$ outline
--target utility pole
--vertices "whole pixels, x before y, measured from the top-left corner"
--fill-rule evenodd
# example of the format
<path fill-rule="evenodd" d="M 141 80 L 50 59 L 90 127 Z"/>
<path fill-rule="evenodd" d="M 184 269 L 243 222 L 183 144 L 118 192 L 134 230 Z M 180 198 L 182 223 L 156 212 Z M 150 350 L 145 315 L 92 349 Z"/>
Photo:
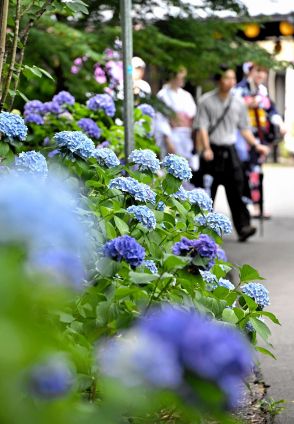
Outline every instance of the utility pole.
<path fill-rule="evenodd" d="M 123 111 L 124 123 L 125 145 L 125 155 L 126 159 L 134 148 L 134 130 L 133 115 L 134 103 L 133 88 L 132 67 L 133 47 L 132 24 L 132 19 L 131 15 L 132 9 L 132 0 L 120 0 L 121 27 L 122 31 L 123 62 L 123 73 L 124 95 Z"/>

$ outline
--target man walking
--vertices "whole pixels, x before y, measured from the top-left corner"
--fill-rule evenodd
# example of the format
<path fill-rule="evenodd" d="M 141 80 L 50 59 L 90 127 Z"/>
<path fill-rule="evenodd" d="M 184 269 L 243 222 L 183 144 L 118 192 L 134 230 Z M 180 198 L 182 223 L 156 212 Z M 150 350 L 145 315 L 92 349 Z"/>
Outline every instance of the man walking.
<path fill-rule="evenodd" d="M 231 94 L 231 89 L 236 85 L 236 75 L 233 69 L 222 65 L 219 73 L 215 75 L 215 80 L 217 85 L 216 89 L 203 95 L 199 101 L 198 112 L 196 119 L 196 125 L 203 149 L 202 156 L 202 163 L 200 171 L 204 174 L 210 174 L 213 178 L 211 189 L 211 194 L 213 201 L 219 185 L 224 185 L 234 225 L 239 237 L 239 241 L 244 242 L 256 232 L 256 228 L 250 225 L 250 215 L 242 199 L 243 189 L 243 170 L 235 148 L 237 130 L 239 130 L 247 142 L 260 154 L 268 154 L 268 148 L 260 144 L 251 131 L 248 120 L 246 107 L 241 99 Z"/>

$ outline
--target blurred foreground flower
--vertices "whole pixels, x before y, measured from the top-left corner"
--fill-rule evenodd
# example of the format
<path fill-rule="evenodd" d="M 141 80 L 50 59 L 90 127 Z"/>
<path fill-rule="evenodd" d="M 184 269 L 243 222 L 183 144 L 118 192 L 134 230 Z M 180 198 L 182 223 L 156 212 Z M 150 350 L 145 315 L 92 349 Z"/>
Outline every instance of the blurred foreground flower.
<path fill-rule="evenodd" d="M 68 257 L 72 256 L 72 261 L 79 260 L 80 256 L 87 254 L 88 242 L 86 238 L 86 230 L 74 212 L 78 204 L 77 194 L 67 186 L 58 178 L 49 177 L 44 181 L 25 174 L 20 175 L 11 173 L 0 177 L 0 243 L 5 244 L 16 243 L 25 248 L 29 260 L 36 255 L 41 255 L 45 252 L 51 251 L 56 252 L 61 250 L 67 253 Z M 55 266 L 60 270 L 60 260 L 55 259 Z"/>
<path fill-rule="evenodd" d="M 231 326 L 218 323 L 205 317 L 194 311 L 187 311 L 166 306 L 161 310 L 153 311 L 150 315 L 141 319 L 131 330 L 120 337 L 112 340 L 105 344 L 99 351 L 99 357 L 103 372 L 107 375 L 118 379 L 126 386 L 145 385 L 168 388 L 174 390 L 185 398 L 188 393 L 191 402 L 191 394 L 194 393 L 194 404 L 201 399 L 202 382 L 207 381 L 223 392 L 223 399 L 219 398 L 221 409 L 234 407 L 239 399 L 243 379 L 250 374 L 253 363 L 253 354 L 250 346 L 245 337 Z M 195 380 L 190 387 L 192 376 Z"/>
<path fill-rule="evenodd" d="M 71 367 L 66 360 L 56 355 L 45 362 L 35 366 L 31 369 L 28 383 L 28 387 L 32 394 L 38 397 L 48 400 L 57 398 L 68 394 L 74 383 L 74 376 Z"/>

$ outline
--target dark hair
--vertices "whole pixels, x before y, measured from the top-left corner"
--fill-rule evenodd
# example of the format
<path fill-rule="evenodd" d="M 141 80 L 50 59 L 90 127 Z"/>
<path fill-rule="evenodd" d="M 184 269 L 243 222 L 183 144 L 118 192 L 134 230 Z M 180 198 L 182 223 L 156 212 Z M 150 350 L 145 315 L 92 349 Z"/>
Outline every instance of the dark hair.
<path fill-rule="evenodd" d="M 226 64 L 221 64 L 219 67 L 219 68 L 218 72 L 214 74 L 213 79 L 216 82 L 220 81 L 224 73 L 228 71 L 229 70 L 234 70 L 234 67 L 230 66 Z"/>
<path fill-rule="evenodd" d="M 178 67 L 173 70 L 169 71 L 166 75 L 166 79 L 169 81 L 173 79 L 181 72 L 187 72 L 187 71 L 186 67 L 185 67 L 181 65 L 178 66 Z"/>

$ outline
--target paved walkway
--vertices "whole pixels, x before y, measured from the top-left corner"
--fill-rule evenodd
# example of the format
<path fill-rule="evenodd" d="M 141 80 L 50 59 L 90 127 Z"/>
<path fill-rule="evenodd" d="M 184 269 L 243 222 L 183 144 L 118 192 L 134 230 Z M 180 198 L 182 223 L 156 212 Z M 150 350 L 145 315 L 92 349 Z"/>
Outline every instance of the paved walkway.
<path fill-rule="evenodd" d="M 277 361 L 267 357 L 262 356 L 261 366 L 265 380 L 271 387 L 267 393 L 276 400 L 284 399 L 288 402 L 286 410 L 276 418 L 275 423 L 280 424 L 294 424 L 294 167 L 284 167 L 277 165 L 268 165 L 265 169 L 265 209 L 273 214 L 271 220 L 264 222 L 264 235 L 257 234 L 246 243 L 237 243 L 235 235 L 225 241 L 225 249 L 231 262 L 239 264 L 248 263 L 257 269 L 266 280 L 265 285 L 269 288 L 271 301 L 270 311 L 276 314 L 282 325 L 281 326 L 271 325 L 272 334 L 271 341 L 274 346 L 274 351 Z M 224 191 L 219 191 L 216 201 L 216 210 L 229 213 L 225 198 Z M 254 221 L 258 226 L 258 221 Z"/>

